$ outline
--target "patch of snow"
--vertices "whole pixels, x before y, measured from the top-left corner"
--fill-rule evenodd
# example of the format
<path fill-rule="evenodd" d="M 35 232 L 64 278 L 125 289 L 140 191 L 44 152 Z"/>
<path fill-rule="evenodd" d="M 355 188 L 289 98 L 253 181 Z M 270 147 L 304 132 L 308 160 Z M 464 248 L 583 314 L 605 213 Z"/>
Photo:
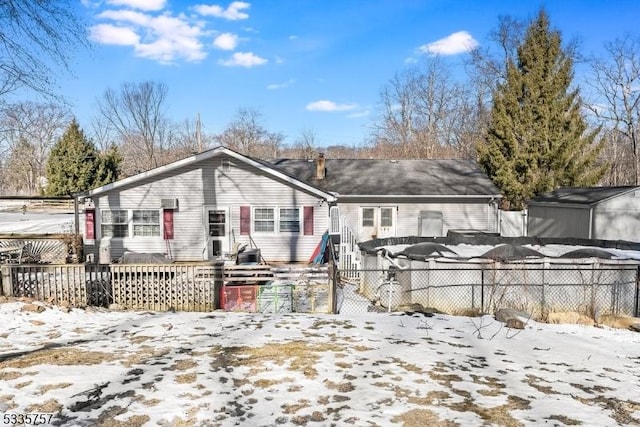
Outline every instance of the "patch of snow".
<path fill-rule="evenodd" d="M 524 330 L 512 330 L 488 316 L 474 318 L 377 313 L 342 316 L 314 314 L 183 313 L 119 312 L 73 309 L 67 313 L 51 306 L 41 313 L 21 311 L 23 302 L 0 303 L 0 379 L 0 410 L 13 413 L 44 412 L 42 404 L 59 405 L 54 420 L 64 420 L 64 425 L 94 425 L 100 418 L 125 424 L 135 415 L 146 425 L 274 425 L 278 424 L 361 425 L 415 424 L 419 413 L 432 425 L 453 422 L 462 425 L 507 424 L 542 425 L 564 419 L 564 424 L 611 425 L 640 423 L 640 383 L 636 380 L 640 362 L 640 334 L 622 330 L 571 325 L 549 325 L 529 321 Z"/>
<path fill-rule="evenodd" d="M 73 232 L 74 226 L 74 214 L 66 213 L 32 213 L 0 212 L 0 233 L 22 233 L 31 234 L 36 233 L 40 234 L 49 233 L 69 233 Z"/>

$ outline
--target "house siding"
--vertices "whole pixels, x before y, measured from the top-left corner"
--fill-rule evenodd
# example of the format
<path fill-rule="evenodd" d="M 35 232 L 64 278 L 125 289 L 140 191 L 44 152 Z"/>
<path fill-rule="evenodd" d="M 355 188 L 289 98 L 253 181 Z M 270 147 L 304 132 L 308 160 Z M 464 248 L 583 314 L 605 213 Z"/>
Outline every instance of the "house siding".
<path fill-rule="evenodd" d="M 338 203 L 341 215 L 344 215 L 357 233 L 361 234 L 360 219 L 360 208 L 364 206 L 397 206 L 395 236 L 410 236 L 419 234 L 419 212 L 428 210 L 443 212 L 443 236 L 450 230 L 461 229 L 468 230 L 472 229 L 488 232 L 497 232 L 497 209 L 489 202 L 492 198 L 467 200 L 462 195 L 459 200 L 443 199 L 423 199 L 415 198 L 409 202 L 404 199 L 384 199 L 383 203 L 379 200 L 356 200 L 345 198 L 339 198 Z M 359 235 L 360 240 L 370 240 L 373 236 Z"/>
<path fill-rule="evenodd" d="M 594 226 L 593 235 L 593 239 L 616 240 L 622 240 L 640 242 L 640 194 L 636 197 L 636 192 L 633 191 L 602 202 L 594 206 L 593 221 Z"/>
<path fill-rule="evenodd" d="M 622 240 L 640 242 L 640 198 L 634 190 L 627 193 L 596 203 L 591 208 L 588 204 L 582 207 L 546 204 L 529 205 L 528 235 L 542 237 L 560 237 L 587 238 L 607 240 Z M 593 227 L 590 235 L 590 213 L 591 209 Z"/>
<path fill-rule="evenodd" d="M 562 206 L 536 205 L 530 205 L 528 209 L 528 226 L 527 235 L 534 237 L 558 237 L 589 238 L 589 221 L 590 209 L 587 207 L 583 208 Z"/>
<path fill-rule="evenodd" d="M 97 254 L 100 247 L 100 209 L 159 209 L 161 198 L 178 198 L 178 208 L 174 214 L 174 239 L 167 244 L 161 237 L 132 237 L 120 239 L 111 238 L 111 258 L 118 258 L 126 251 L 146 253 L 152 252 L 171 253 L 173 259 L 179 261 L 192 261 L 207 259 L 204 211 L 205 206 L 228 207 L 230 228 L 229 247 L 235 242 L 251 244 L 249 236 L 240 235 L 240 206 L 289 207 L 300 207 L 301 233 L 252 233 L 253 242 L 261 251 L 262 256 L 268 261 L 285 261 L 292 262 L 307 261 L 313 252 L 328 224 L 328 208 L 326 203 L 320 205 L 320 197 L 297 188 L 243 162 L 229 156 L 221 155 L 154 177 L 98 195 L 93 200 L 96 210 L 96 224 L 97 238 L 94 243 L 86 245 L 85 252 Z M 303 235 L 302 212 L 304 206 L 314 206 L 314 235 Z M 222 167 L 223 159 L 228 163 L 230 167 Z"/>

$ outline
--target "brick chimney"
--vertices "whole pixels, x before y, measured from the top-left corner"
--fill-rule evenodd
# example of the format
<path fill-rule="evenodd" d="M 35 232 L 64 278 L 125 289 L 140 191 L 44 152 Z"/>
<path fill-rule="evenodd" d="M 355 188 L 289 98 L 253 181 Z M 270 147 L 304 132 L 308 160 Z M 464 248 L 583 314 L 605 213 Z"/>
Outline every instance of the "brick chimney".
<path fill-rule="evenodd" d="M 316 160 L 316 174 L 315 178 L 319 180 L 321 180 L 325 178 L 326 170 L 324 153 L 318 153 L 318 156 Z"/>

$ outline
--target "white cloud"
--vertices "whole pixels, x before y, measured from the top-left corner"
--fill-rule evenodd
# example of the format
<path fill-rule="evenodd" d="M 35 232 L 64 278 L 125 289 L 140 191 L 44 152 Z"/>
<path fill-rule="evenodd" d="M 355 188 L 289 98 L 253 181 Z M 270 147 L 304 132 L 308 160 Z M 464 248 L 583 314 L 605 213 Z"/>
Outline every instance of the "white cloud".
<path fill-rule="evenodd" d="M 251 52 L 235 52 L 229 60 L 223 60 L 219 61 L 220 64 L 228 67 L 239 66 L 250 68 L 256 66 L 262 65 L 268 62 L 267 60 L 256 55 Z"/>
<path fill-rule="evenodd" d="M 306 109 L 309 111 L 321 111 L 325 112 L 348 111 L 353 110 L 357 108 L 357 104 L 338 104 L 332 101 L 326 100 L 319 100 L 307 104 Z"/>
<path fill-rule="evenodd" d="M 290 40 L 297 40 L 299 37 L 296 35 L 291 35 L 287 38 Z"/>
<path fill-rule="evenodd" d="M 138 44 L 140 38 L 132 29 L 125 27 L 120 27 L 109 24 L 98 24 L 90 28 L 90 35 L 91 39 L 99 43 L 104 44 L 115 45 L 134 46 Z"/>
<path fill-rule="evenodd" d="M 296 80 L 290 79 L 287 81 L 282 83 L 278 83 L 270 84 L 267 87 L 268 90 L 274 90 L 283 89 L 291 86 L 295 81 Z"/>
<path fill-rule="evenodd" d="M 241 20 L 246 19 L 250 16 L 241 10 L 250 8 L 250 4 L 242 1 L 234 1 L 225 9 L 218 5 L 198 5 L 194 6 L 194 10 L 198 13 L 204 16 L 212 16 L 229 20 Z"/>
<path fill-rule="evenodd" d="M 419 47 L 418 50 L 430 54 L 453 55 L 463 53 L 473 49 L 479 45 L 477 41 L 466 31 L 459 31 L 439 40 Z"/>
<path fill-rule="evenodd" d="M 99 14 L 98 17 L 99 18 L 112 20 L 120 22 L 126 22 L 137 25 L 142 26 L 148 26 L 153 18 L 152 16 L 144 13 L 135 11 L 127 10 L 108 10 Z"/>
<path fill-rule="evenodd" d="M 155 16 L 131 10 L 107 10 L 98 15 L 99 18 L 115 21 L 119 25 L 101 24 L 91 27 L 90 32 L 94 40 L 104 44 L 114 44 L 119 45 L 128 44 L 132 45 L 136 56 L 156 60 L 163 63 L 171 63 L 180 58 L 192 62 L 200 61 L 207 56 L 200 38 L 205 34 L 200 25 L 191 25 L 185 16 L 181 15 L 176 17 L 166 14 Z"/>
<path fill-rule="evenodd" d="M 238 36 L 234 34 L 230 33 L 222 33 L 215 38 L 213 44 L 216 48 L 224 50 L 234 50 L 238 43 Z"/>
<path fill-rule="evenodd" d="M 107 3 L 112 5 L 119 6 L 124 6 L 147 11 L 155 11 L 162 10 L 165 6 L 167 0 L 107 0 Z"/>

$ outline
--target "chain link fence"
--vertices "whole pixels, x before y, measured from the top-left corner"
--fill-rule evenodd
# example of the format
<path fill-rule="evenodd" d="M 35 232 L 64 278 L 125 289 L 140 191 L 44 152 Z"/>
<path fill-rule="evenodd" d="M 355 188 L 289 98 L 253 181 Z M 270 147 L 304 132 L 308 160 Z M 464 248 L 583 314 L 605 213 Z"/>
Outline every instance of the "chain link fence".
<path fill-rule="evenodd" d="M 639 307 L 638 267 L 627 265 L 597 265 L 553 266 L 541 267 L 523 264 L 508 267 L 462 268 L 439 266 L 435 269 L 426 268 L 420 269 L 389 267 L 385 269 L 359 269 L 359 280 L 343 280 L 339 288 L 337 306 L 340 313 L 358 313 L 372 311 L 388 311 L 401 310 L 413 304 L 451 314 L 469 315 L 483 313 L 491 313 L 500 308 L 512 308 L 526 311 L 537 319 L 546 319 L 549 313 L 576 312 L 595 319 L 599 316 L 608 314 L 638 316 Z"/>

